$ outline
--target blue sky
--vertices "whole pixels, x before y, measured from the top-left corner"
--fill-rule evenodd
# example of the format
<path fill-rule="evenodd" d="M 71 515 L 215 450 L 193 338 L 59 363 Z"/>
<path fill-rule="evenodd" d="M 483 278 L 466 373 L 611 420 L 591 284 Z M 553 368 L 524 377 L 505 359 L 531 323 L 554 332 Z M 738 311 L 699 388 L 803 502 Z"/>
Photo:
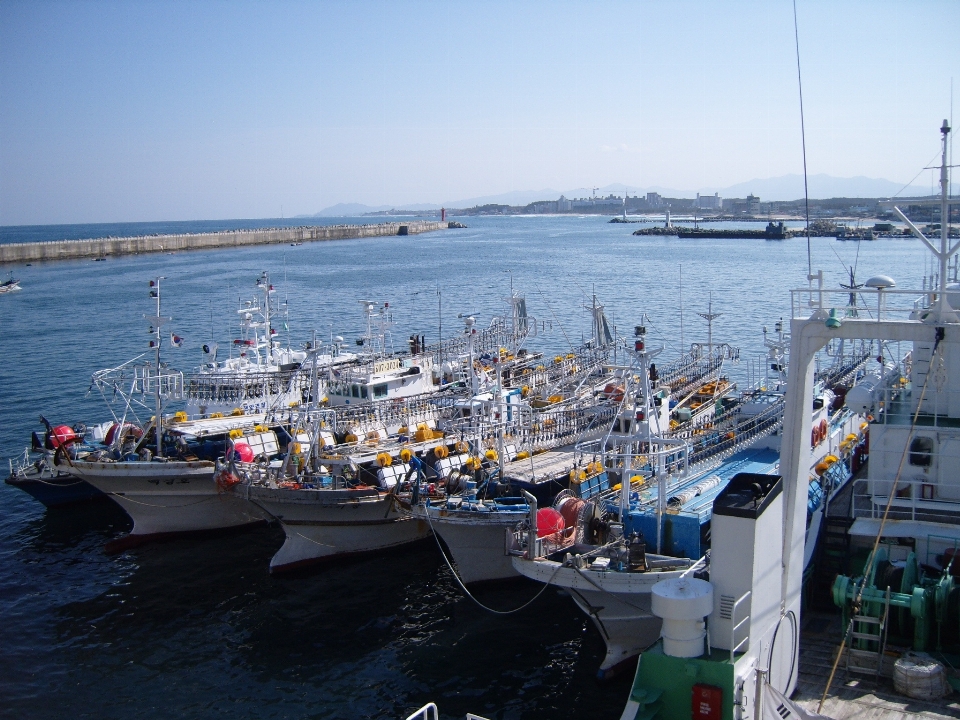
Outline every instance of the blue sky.
<path fill-rule="evenodd" d="M 792 3 L 788 1 L 535 3 L 529 2 L 53 2 L 0 0 L 0 224 L 25 224 L 260 217 L 312 213 L 338 202 L 377 204 L 437 203 L 516 190 L 565 189 L 623 183 L 631 187 L 663 186 L 691 192 L 802 171 Z M 843 177 L 862 175 L 906 184 L 936 155 L 940 122 L 950 115 L 950 79 L 960 97 L 960 2 L 817 2 L 798 0 L 809 171 Z M 929 185 L 929 170 L 917 182 Z"/>

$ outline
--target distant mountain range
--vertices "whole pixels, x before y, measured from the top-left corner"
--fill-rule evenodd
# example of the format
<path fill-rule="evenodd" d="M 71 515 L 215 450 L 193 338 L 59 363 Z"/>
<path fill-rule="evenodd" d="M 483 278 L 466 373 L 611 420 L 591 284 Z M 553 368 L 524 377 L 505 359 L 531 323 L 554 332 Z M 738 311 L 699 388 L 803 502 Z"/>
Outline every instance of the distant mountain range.
<path fill-rule="evenodd" d="M 568 198 L 589 197 L 594 191 L 589 188 L 579 188 L 562 192 L 547 188 L 539 191 L 517 191 L 452 201 L 441 204 L 421 203 L 396 206 L 386 205 L 371 206 L 358 203 L 338 203 L 306 217 L 323 217 L 358 216 L 370 213 L 394 210 L 398 212 L 419 212 L 449 208 L 466 208 L 490 204 L 521 206 L 537 201 L 556 200 L 561 194 Z M 847 198 L 884 198 L 896 195 L 912 197 L 931 194 L 929 188 L 912 185 L 905 188 L 900 184 L 886 180 L 859 176 L 851 178 L 839 178 L 824 174 L 817 174 L 808 177 L 810 199 Z M 724 198 L 744 198 L 751 193 L 766 201 L 786 201 L 802 199 L 804 195 L 803 176 L 796 173 L 773 178 L 756 179 L 722 188 L 710 187 L 698 191 L 702 196 L 717 193 Z M 620 183 L 597 188 L 598 196 L 622 195 L 625 189 L 631 196 L 644 195 L 648 192 L 656 192 L 666 197 L 693 198 L 698 193 L 657 186 L 641 188 Z"/>

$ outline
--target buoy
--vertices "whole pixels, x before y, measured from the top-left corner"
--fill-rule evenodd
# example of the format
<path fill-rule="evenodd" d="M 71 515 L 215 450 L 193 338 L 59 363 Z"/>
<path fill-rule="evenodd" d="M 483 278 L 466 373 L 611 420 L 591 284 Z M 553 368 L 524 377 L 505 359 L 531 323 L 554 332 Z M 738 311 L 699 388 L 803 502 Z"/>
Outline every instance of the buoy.
<path fill-rule="evenodd" d="M 524 450 L 517 453 L 515 460 L 522 460 L 527 459 L 531 456 L 529 452 Z"/>
<path fill-rule="evenodd" d="M 549 507 L 538 509 L 536 516 L 537 530 L 537 535 L 539 539 L 549 535 L 553 535 L 562 532 L 565 528 L 565 524 L 564 517 L 556 510 Z"/>
<path fill-rule="evenodd" d="M 240 461 L 246 463 L 252 462 L 254 458 L 254 453 L 250 445 L 244 442 L 238 442 L 233 444 L 232 458 Z"/>
<path fill-rule="evenodd" d="M 243 416 L 244 414 L 244 410 L 240 408 L 234 408 L 231 413 L 231 416 Z"/>
<path fill-rule="evenodd" d="M 469 451 L 469 446 L 466 441 L 460 440 L 455 444 L 456 450 L 460 453 L 465 453 Z"/>
<path fill-rule="evenodd" d="M 484 455 L 486 459 L 492 462 L 498 462 L 498 454 L 496 450 L 492 449 L 488 449 Z"/>
<path fill-rule="evenodd" d="M 445 459 L 448 455 L 448 448 L 444 445 L 437 445 L 433 451 L 435 456 L 439 459 Z"/>
<path fill-rule="evenodd" d="M 401 462 L 405 463 L 409 463 L 413 455 L 412 451 L 407 447 L 401 449 L 399 455 Z"/>
<path fill-rule="evenodd" d="M 177 411 L 173 417 L 173 422 L 177 423 L 186 422 L 188 418 L 186 412 L 182 411 Z"/>
<path fill-rule="evenodd" d="M 388 467 L 392 465 L 392 458 L 390 454 L 386 452 L 382 452 L 377 454 L 376 459 L 377 464 L 382 468 Z"/>
<path fill-rule="evenodd" d="M 243 437 L 243 430 L 239 428 L 236 428 L 229 431 L 229 435 L 230 439 L 235 439 Z"/>
<path fill-rule="evenodd" d="M 52 428 L 49 434 L 49 441 L 51 446 L 55 449 L 63 445 L 75 442 L 80 439 L 75 432 L 70 426 L 64 425 L 60 425 Z M 119 426 L 115 424 L 108 430 L 108 434 L 114 431 Z"/>

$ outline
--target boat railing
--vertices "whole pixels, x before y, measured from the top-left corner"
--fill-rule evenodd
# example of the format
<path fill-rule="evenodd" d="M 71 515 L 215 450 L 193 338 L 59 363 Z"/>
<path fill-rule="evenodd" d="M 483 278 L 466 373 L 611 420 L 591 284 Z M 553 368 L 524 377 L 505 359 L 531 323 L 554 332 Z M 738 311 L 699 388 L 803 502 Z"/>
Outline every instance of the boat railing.
<path fill-rule="evenodd" d="M 824 319 L 832 315 L 840 320 L 856 318 L 875 321 L 920 320 L 936 301 L 936 288 L 912 289 L 863 287 L 853 291 L 843 288 L 829 288 L 822 286 L 822 274 L 819 283 L 811 287 L 791 290 L 791 317 L 795 319 L 807 319 L 815 312 L 822 314 Z M 947 298 L 951 305 L 960 307 L 960 290 L 947 290 Z"/>
<path fill-rule="evenodd" d="M 705 432 L 698 438 L 694 436 L 693 449 L 690 458 L 691 466 L 709 460 L 716 462 L 721 461 L 747 447 L 758 438 L 771 434 L 782 426 L 784 407 L 783 403 L 776 403 L 747 420 L 738 422 L 735 426 L 718 428 L 713 432 Z"/>
<path fill-rule="evenodd" d="M 857 479 L 853 485 L 852 510 L 854 518 L 879 519 L 883 517 L 889 502 L 888 520 L 916 520 L 951 523 L 960 522 L 960 492 L 953 498 L 938 497 L 941 486 L 934 478 L 911 480 L 902 479 L 897 483 L 892 503 L 890 499 L 890 493 L 893 488 L 893 480 Z"/>
<path fill-rule="evenodd" d="M 753 591 L 747 591 L 735 601 L 731 610 L 731 621 L 730 640 L 729 644 L 730 648 L 730 663 L 734 664 L 734 654 L 741 648 L 749 643 L 749 632 L 747 632 L 739 643 L 735 642 L 737 633 L 745 624 L 749 623 L 750 616 L 748 613 L 737 623 L 737 611 L 740 606 L 751 597 Z"/>
<path fill-rule="evenodd" d="M 383 400 L 342 407 L 338 409 L 338 428 L 341 432 L 353 427 L 369 428 L 375 426 L 384 427 L 395 425 L 415 428 L 417 423 L 439 420 L 454 408 L 457 401 L 462 397 L 462 393 L 441 393 L 422 397 Z"/>
<path fill-rule="evenodd" d="M 947 388 L 934 389 L 934 377 L 930 377 L 931 382 L 920 400 L 921 388 L 908 383 L 904 379 L 878 393 L 878 400 L 871 422 L 888 425 L 911 425 L 915 423 L 917 427 L 945 427 L 956 428 L 960 420 L 955 416 L 950 415 L 951 408 L 960 407 L 960 391 Z M 920 404 L 920 412 L 916 413 L 918 401 Z"/>

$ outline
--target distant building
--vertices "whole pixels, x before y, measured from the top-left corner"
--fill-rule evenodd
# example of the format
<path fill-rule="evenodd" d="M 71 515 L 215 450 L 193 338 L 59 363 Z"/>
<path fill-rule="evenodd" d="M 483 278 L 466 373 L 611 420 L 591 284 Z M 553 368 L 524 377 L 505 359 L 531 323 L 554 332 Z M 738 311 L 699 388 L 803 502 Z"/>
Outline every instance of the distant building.
<path fill-rule="evenodd" d="M 746 197 L 747 213 L 751 215 L 756 215 L 760 214 L 760 198 L 751 194 Z"/>
<path fill-rule="evenodd" d="M 663 198 L 658 193 L 654 192 L 648 192 L 646 195 L 646 204 L 652 208 L 658 208 L 662 207 L 663 203 Z"/>
<path fill-rule="evenodd" d="M 563 212 L 570 211 L 572 208 L 572 202 L 561 195 L 557 203 L 557 212 Z"/>
<path fill-rule="evenodd" d="M 695 202 L 695 207 L 700 209 L 721 210 L 723 205 L 722 199 L 717 192 L 713 196 L 705 195 L 703 196 L 698 193 Z"/>

